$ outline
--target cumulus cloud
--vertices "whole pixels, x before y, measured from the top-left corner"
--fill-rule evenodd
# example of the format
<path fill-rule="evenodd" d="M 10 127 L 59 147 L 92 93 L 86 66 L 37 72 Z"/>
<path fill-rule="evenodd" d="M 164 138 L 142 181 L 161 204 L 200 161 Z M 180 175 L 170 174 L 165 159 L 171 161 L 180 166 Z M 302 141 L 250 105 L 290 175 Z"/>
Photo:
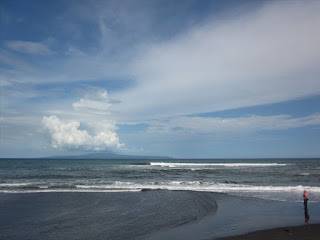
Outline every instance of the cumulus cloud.
<path fill-rule="evenodd" d="M 63 122 L 56 116 L 54 115 L 49 117 L 43 117 L 42 123 L 50 133 L 52 137 L 52 147 L 60 149 L 78 149 L 93 150 L 97 151 L 109 149 L 117 149 L 121 148 L 124 144 L 120 144 L 119 139 L 116 133 L 111 131 L 107 132 L 100 132 L 97 136 L 92 136 L 85 130 L 79 130 L 80 122 L 76 121 L 67 122 Z"/>
<path fill-rule="evenodd" d="M 73 103 L 73 107 L 77 114 L 69 114 L 72 119 L 67 121 L 63 121 L 55 115 L 52 115 L 48 117 L 44 116 L 41 122 L 51 135 L 52 139 L 52 147 L 60 149 L 79 149 L 99 151 L 102 150 L 119 150 L 123 148 L 125 144 L 121 144 L 118 136 L 116 132 L 117 127 L 111 119 L 107 119 L 106 115 L 111 114 L 107 111 L 110 105 L 108 95 L 106 91 L 101 89 L 88 92 L 85 97 L 80 99 L 80 101 Z M 74 119 L 74 118 L 81 119 L 81 126 L 79 121 Z M 61 112 L 67 118 L 68 114 Z M 93 133 L 89 133 L 90 130 Z"/>

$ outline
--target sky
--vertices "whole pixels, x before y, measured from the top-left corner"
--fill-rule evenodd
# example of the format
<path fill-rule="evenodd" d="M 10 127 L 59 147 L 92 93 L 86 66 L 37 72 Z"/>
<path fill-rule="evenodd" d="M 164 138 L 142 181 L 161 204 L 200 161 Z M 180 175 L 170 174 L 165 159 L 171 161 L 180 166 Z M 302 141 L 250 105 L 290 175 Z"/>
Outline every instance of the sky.
<path fill-rule="evenodd" d="M 0 8 L 0 157 L 35 157 L 107 152 L 123 154 L 166 156 L 181 158 L 257 158 L 320 157 L 320 1 L 255 1 L 139 0 L 106 1 L 94 0 L 46 1 L 38 0 L 1 0 Z"/>

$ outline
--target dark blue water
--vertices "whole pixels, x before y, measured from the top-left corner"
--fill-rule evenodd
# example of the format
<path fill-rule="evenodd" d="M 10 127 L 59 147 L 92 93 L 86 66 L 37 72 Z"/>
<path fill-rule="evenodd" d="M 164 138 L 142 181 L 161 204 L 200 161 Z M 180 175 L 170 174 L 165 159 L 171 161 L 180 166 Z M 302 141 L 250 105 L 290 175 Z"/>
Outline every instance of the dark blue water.
<path fill-rule="evenodd" d="M 301 193 L 305 188 L 309 193 L 310 201 L 320 202 L 320 159 L 270 159 L 204 160 L 194 159 L 190 160 L 175 160 L 171 159 L 158 161 L 152 160 L 94 160 L 90 159 L 84 160 L 42 159 L 0 159 L 0 192 L 7 193 L 54 192 L 120 192 L 139 191 L 146 189 L 183 190 L 226 193 L 241 196 L 258 197 L 264 199 L 297 202 L 301 200 Z"/>

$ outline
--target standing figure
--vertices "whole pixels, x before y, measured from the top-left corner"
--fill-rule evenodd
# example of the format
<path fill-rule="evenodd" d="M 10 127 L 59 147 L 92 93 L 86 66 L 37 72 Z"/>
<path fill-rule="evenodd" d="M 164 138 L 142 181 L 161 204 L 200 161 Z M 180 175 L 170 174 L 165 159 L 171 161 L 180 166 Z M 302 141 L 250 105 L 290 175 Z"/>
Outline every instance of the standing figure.
<path fill-rule="evenodd" d="M 305 209 L 307 209 L 308 197 L 308 192 L 307 194 L 306 190 L 304 190 L 304 195 L 303 193 L 304 201 L 304 205 Z"/>
<path fill-rule="evenodd" d="M 308 212 L 308 205 L 307 207 L 308 199 L 308 192 L 307 194 L 306 190 L 304 190 L 304 195 L 303 193 L 304 201 L 304 207 L 305 217 L 305 221 L 306 223 L 310 223 L 310 218 Z"/>

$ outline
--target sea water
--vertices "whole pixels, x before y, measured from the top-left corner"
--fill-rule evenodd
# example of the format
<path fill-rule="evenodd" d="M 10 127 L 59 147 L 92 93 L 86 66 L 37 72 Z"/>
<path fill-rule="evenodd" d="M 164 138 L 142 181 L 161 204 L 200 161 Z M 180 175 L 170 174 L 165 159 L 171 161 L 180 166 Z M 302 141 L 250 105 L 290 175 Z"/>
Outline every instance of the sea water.
<path fill-rule="evenodd" d="M 62 159 L 0 159 L 0 192 L 5 193 L 65 192 L 139 192 L 145 190 L 180 190 L 204 192 L 214 192 L 225 193 L 237 196 L 255 197 L 268 200 L 297 202 L 301 201 L 303 190 L 308 190 L 310 202 L 320 202 L 320 159 L 195 159 L 139 160 L 132 160 Z"/>
<path fill-rule="evenodd" d="M 244 233 L 256 230 L 274 227 L 305 224 L 305 214 L 302 201 L 303 189 L 309 192 L 309 214 L 311 223 L 320 223 L 320 159 L 218 159 L 210 160 L 197 159 L 135 160 L 59 159 L 0 159 L 0 239 L 119 239 L 143 239 L 156 240 L 179 239 L 183 240 L 202 239 L 213 239 L 217 237 Z"/>

